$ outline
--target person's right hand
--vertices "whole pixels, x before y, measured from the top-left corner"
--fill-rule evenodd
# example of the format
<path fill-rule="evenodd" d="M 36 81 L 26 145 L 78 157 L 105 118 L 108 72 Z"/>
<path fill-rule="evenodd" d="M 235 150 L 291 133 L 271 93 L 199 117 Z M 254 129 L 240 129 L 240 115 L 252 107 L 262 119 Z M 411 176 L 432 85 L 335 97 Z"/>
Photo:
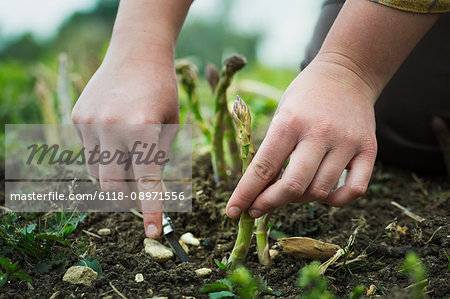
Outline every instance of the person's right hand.
<path fill-rule="evenodd" d="M 264 140 L 259 149 L 229 200 L 227 207 L 228 216 L 235 218 L 248 209 L 250 216 L 256 218 L 290 202 L 301 202 L 319 201 L 335 206 L 341 206 L 354 200 L 365 193 L 372 171 L 377 149 L 375 133 L 374 103 L 376 96 L 371 87 L 359 75 L 323 54 L 326 58 L 316 58 L 291 84 L 284 94 Z M 350 169 L 346 184 L 335 191 L 333 189 L 344 169 Z M 290 161 L 280 180 L 271 185 L 285 162 L 290 156 Z"/>
<path fill-rule="evenodd" d="M 78 130 L 87 151 L 92 150 L 98 143 L 102 151 L 108 150 L 113 153 L 117 150 L 128 152 L 136 140 L 151 143 L 156 142 L 159 149 L 168 154 L 176 132 L 165 132 L 160 130 L 161 126 L 144 126 L 148 124 L 178 124 L 178 107 L 177 88 L 172 49 L 166 49 L 162 44 L 148 49 L 148 54 L 140 56 L 126 55 L 110 50 L 103 63 L 89 82 L 78 100 L 73 110 L 72 119 L 74 124 L 80 124 Z M 130 187 L 126 181 L 129 176 L 123 166 L 112 163 L 106 165 L 88 164 L 88 171 L 90 175 L 100 180 L 102 191 L 130 193 Z M 160 207 L 153 206 L 142 207 L 144 218 L 145 231 L 148 237 L 155 238 L 159 236 L 161 231 L 161 218 Z M 161 168 L 157 165 L 132 165 L 133 179 L 146 178 L 160 180 L 155 189 L 162 191 Z M 123 130 L 116 130 L 118 124 L 132 124 L 137 126 L 123 126 Z M 138 191 L 146 191 L 144 186 L 138 185 Z M 83 126 L 83 124 L 99 124 L 99 126 Z"/>

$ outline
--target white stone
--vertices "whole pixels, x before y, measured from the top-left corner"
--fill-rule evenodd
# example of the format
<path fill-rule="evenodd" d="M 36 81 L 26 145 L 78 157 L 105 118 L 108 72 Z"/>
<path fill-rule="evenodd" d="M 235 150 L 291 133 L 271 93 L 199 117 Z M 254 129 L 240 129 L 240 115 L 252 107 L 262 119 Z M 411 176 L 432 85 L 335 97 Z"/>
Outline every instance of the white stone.
<path fill-rule="evenodd" d="M 208 268 L 201 268 L 196 270 L 195 271 L 196 275 L 200 277 L 204 277 L 208 276 L 212 273 L 212 269 Z"/>
<path fill-rule="evenodd" d="M 185 243 L 180 239 L 178 240 L 180 241 L 178 241 L 180 245 L 184 250 L 188 255 L 189 253 L 189 248 L 187 244 Z"/>
<path fill-rule="evenodd" d="M 196 246 L 200 246 L 200 242 L 199 239 L 195 238 L 192 233 L 188 232 L 184 234 L 180 237 L 180 240 L 184 242 L 186 244 Z"/>
<path fill-rule="evenodd" d="M 151 255 L 156 261 L 165 261 L 172 258 L 174 255 L 171 249 L 161 244 L 157 241 L 152 239 L 146 238 L 144 241 L 145 251 L 146 253 Z"/>
<path fill-rule="evenodd" d="M 82 284 L 87 286 L 91 286 L 92 285 L 92 281 L 96 279 L 98 275 L 94 270 L 88 267 L 82 266 L 71 266 L 66 272 L 63 277 L 63 281 L 68 282 L 72 284 Z"/>
<path fill-rule="evenodd" d="M 269 254 L 271 258 L 275 258 L 279 253 L 279 251 L 275 249 L 269 249 Z"/>
<path fill-rule="evenodd" d="M 111 234 L 111 230 L 108 228 L 101 228 L 103 229 L 99 229 L 97 232 L 98 235 L 102 236 L 106 236 Z"/>
<path fill-rule="evenodd" d="M 140 282 L 144 281 L 144 278 L 142 274 L 140 273 L 139 273 L 135 275 L 135 281 L 139 283 Z"/>

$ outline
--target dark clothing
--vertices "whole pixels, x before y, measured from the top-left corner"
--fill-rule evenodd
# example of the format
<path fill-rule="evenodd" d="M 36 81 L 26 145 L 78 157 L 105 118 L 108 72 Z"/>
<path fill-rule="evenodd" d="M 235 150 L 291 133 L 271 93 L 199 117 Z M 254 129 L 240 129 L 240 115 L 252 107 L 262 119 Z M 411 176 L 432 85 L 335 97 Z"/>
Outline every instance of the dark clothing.
<path fill-rule="evenodd" d="M 410 54 L 384 89 L 375 106 L 377 129 L 378 151 L 378 159 L 413 171 L 441 173 L 446 171 L 442 152 L 431 128 L 431 117 L 435 115 L 441 117 L 450 126 L 450 14 L 443 14 Z M 302 68 L 309 64 L 319 50 L 331 26 L 343 5 L 344 0 L 325 1 L 311 41 L 307 49 Z"/>

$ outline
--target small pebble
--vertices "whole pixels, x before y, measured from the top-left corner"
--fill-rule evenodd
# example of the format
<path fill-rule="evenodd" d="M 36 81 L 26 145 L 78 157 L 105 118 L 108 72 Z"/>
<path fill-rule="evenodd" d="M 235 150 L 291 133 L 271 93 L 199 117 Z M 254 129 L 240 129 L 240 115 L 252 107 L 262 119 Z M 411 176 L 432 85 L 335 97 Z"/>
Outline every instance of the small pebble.
<path fill-rule="evenodd" d="M 174 255 L 171 249 L 161 244 L 157 241 L 152 239 L 146 238 L 144 241 L 145 251 L 146 253 L 151 255 L 156 261 L 165 261 L 171 259 Z"/>
<path fill-rule="evenodd" d="M 196 275 L 200 277 L 204 277 L 208 276 L 212 273 L 212 269 L 206 268 L 201 268 L 196 270 L 195 271 Z"/>
<path fill-rule="evenodd" d="M 144 281 L 144 278 L 142 274 L 139 273 L 135 275 L 135 281 L 139 283 L 140 282 Z"/>
<path fill-rule="evenodd" d="M 106 236 L 111 234 L 111 230 L 108 228 L 101 228 L 103 229 L 99 229 L 97 232 L 98 235 L 102 236 Z"/>
<path fill-rule="evenodd" d="M 186 244 L 196 246 L 200 246 L 200 242 L 199 239 L 195 238 L 192 233 L 189 232 L 184 234 L 180 237 L 180 240 L 184 242 Z"/>
<path fill-rule="evenodd" d="M 71 266 L 66 272 L 63 277 L 63 281 L 73 284 L 81 284 L 86 286 L 90 286 L 92 285 L 92 281 L 96 279 L 98 275 L 94 270 L 88 267 L 82 266 Z"/>
<path fill-rule="evenodd" d="M 376 286 L 372 284 L 366 291 L 366 296 L 371 296 L 375 294 L 376 290 Z"/>
<path fill-rule="evenodd" d="M 48 298 L 50 299 L 55 299 L 60 295 L 60 291 L 58 291 L 54 292 L 51 296 L 51 297 Z"/>
<path fill-rule="evenodd" d="M 184 250 L 188 255 L 189 253 L 189 248 L 186 243 L 184 243 L 180 238 L 179 243 L 180 245 Z"/>
<path fill-rule="evenodd" d="M 269 249 L 269 254 L 272 259 L 278 255 L 279 253 L 279 251 L 275 249 Z"/>

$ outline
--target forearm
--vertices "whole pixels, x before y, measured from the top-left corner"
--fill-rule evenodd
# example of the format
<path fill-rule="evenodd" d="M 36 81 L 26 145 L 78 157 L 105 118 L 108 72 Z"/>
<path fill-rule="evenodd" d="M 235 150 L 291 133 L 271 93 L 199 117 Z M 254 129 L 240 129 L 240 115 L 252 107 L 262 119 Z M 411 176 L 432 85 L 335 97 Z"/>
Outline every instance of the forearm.
<path fill-rule="evenodd" d="M 152 57 L 165 57 L 173 60 L 175 44 L 179 33 L 183 24 L 192 0 L 121 0 L 113 31 L 111 42 L 106 56 L 132 57 L 138 61 L 148 59 L 152 59 Z"/>
<path fill-rule="evenodd" d="M 347 0 L 324 42 L 322 47 L 315 59 L 317 63 L 333 64 L 335 72 L 327 75 L 339 80 L 347 79 L 345 84 L 351 84 L 354 89 L 365 93 L 371 98 L 375 100 L 406 57 L 437 19 L 438 15 L 431 15 L 410 13 L 387 7 L 365 0 Z"/>

